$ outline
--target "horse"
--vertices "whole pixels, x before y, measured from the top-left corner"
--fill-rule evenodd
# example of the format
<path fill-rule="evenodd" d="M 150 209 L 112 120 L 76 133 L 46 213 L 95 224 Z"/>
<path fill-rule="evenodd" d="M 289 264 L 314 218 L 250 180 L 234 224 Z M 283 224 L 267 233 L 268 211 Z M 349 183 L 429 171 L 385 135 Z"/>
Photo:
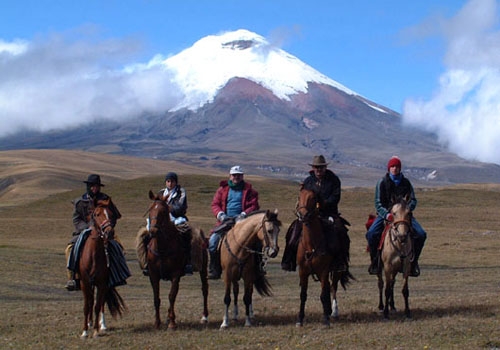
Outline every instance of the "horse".
<path fill-rule="evenodd" d="M 261 254 L 266 259 L 276 257 L 279 251 L 278 239 L 281 223 L 278 219 L 278 210 L 276 209 L 272 214 L 269 210 L 250 213 L 245 219 L 237 221 L 224 237 L 221 243 L 221 265 L 225 288 L 225 294 L 224 298 L 225 310 L 223 321 L 220 327 L 222 329 L 229 327 L 229 309 L 231 302 L 230 290 L 232 285 L 234 298 L 233 311 L 233 321 L 238 319 L 238 306 L 239 280 L 244 279 L 244 294 L 243 298 L 246 313 L 245 326 L 251 326 L 253 315 L 252 295 L 254 287 L 261 296 L 272 296 L 271 286 L 257 263 L 257 255 Z M 257 251 L 260 246 L 264 249 Z"/>
<path fill-rule="evenodd" d="M 112 211 L 108 209 L 109 199 L 106 200 L 100 200 L 94 203 L 95 208 L 92 214 L 92 220 L 91 231 L 83 246 L 80 256 L 79 263 L 79 270 L 84 301 L 84 326 L 81 338 L 88 338 L 88 329 L 93 325 L 94 331 L 94 337 L 106 331 L 104 312 L 104 305 L 107 304 L 109 310 L 114 319 L 117 315 L 121 316 L 126 307 L 123 300 L 115 288 L 109 286 L 109 279 L 110 273 L 108 255 L 108 241 L 113 238 L 114 230 L 111 224 L 112 220 Z M 95 314 L 95 322 L 93 323 L 93 311 Z M 94 299 L 95 288 L 98 290 Z"/>
<path fill-rule="evenodd" d="M 160 197 L 149 190 L 149 198 L 153 201 L 147 212 L 149 216 L 149 231 L 145 228 L 139 230 L 136 239 L 136 248 L 139 261 L 142 266 L 147 262 L 150 282 L 152 287 L 155 311 L 155 328 L 159 329 L 161 325 L 160 310 L 160 279 L 171 280 L 171 286 L 169 294 L 169 305 L 167 317 L 167 324 L 169 329 L 176 329 L 177 327 L 174 307 L 179 288 L 180 279 L 184 274 L 184 268 L 186 259 L 182 243 L 182 238 L 170 217 L 168 204 Z M 208 323 L 208 261 L 207 242 L 203 230 L 190 226 L 192 230 L 192 240 L 191 249 L 193 270 L 199 272 L 202 286 L 203 306 L 202 323 Z M 147 248 L 143 238 L 149 234 L 150 239 Z"/>
<path fill-rule="evenodd" d="M 404 298 L 405 308 L 405 314 L 407 318 L 411 318 L 411 313 L 409 305 L 409 297 L 408 278 L 410 274 L 411 266 L 411 262 L 413 258 L 413 251 L 411 235 L 411 224 L 412 214 L 408 202 L 409 198 L 403 198 L 393 202 L 390 211 L 394 218 L 392 222 L 387 223 L 381 254 L 382 269 L 377 273 L 379 293 L 379 310 L 383 312 L 385 320 L 389 318 L 389 307 L 392 311 L 396 311 L 394 303 L 394 290 L 395 280 L 398 273 L 402 273 L 403 277 L 403 282 L 402 293 Z M 385 277 L 385 306 L 382 294 L 384 286 L 383 274 Z"/>
<path fill-rule="evenodd" d="M 330 326 L 330 316 L 338 318 L 338 305 L 336 295 L 339 281 L 345 290 L 347 285 L 354 278 L 348 270 L 340 271 L 334 271 L 333 266 L 334 256 L 324 251 L 327 244 L 323 230 L 323 226 L 319 215 L 318 206 L 318 200 L 315 192 L 307 189 L 301 188 L 296 211 L 299 223 L 302 223 L 302 233 L 298 244 L 297 253 L 297 264 L 299 267 L 300 291 L 300 307 L 296 326 L 299 327 L 303 326 L 307 296 L 309 276 L 313 276 L 314 280 L 319 281 L 321 285 L 321 291 L 320 298 L 323 308 L 323 317 L 322 321 L 325 326 Z"/>

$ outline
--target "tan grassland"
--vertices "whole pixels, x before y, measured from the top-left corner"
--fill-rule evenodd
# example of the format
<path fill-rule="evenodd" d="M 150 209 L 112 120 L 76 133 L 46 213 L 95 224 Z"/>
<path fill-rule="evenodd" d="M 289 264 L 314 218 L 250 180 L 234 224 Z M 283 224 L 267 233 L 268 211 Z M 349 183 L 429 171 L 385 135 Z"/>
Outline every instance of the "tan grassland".
<path fill-rule="evenodd" d="M 190 220 L 208 232 L 214 223 L 210 210 L 210 202 L 220 180 L 225 174 L 203 174 L 203 169 L 185 168 L 180 164 L 147 160 L 143 163 L 126 157 L 72 153 L 72 162 L 65 152 L 53 151 L 0 152 L 0 309 L 4 315 L 0 318 L 0 349 L 62 349 L 85 348 L 114 349 L 325 349 L 500 349 L 499 253 L 500 245 L 500 185 L 460 185 L 443 188 L 416 188 L 419 205 L 414 213 L 429 234 L 421 259 L 422 276 L 410 279 L 410 305 L 413 311 L 413 320 L 404 319 L 399 279 L 396 284 L 396 313 L 386 322 L 377 310 L 378 294 L 376 278 L 367 274 L 368 255 L 365 250 L 364 225 L 368 213 L 373 211 L 373 188 L 345 188 L 342 193 L 341 212 L 351 223 L 351 270 L 357 280 L 339 294 L 340 317 L 328 329 L 322 326 L 318 283 L 310 282 L 304 328 L 294 327 L 299 305 L 298 273 L 284 272 L 279 268 L 286 230 L 292 220 L 298 184 L 285 181 L 249 176 L 245 178 L 260 192 L 261 208 L 279 209 L 283 227 L 280 236 L 281 253 L 267 265 L 268 277 L 275 295 L 264 298 L 254 293 L 255 326 L 248 328 L 243 327 L 244 306 L 240 296 L 240 318 L 226 331 L 219 331 L 224 309 L 222 281 L 210 281 L 209 308 L 209 324 L 199 324 L 202 309 L 201 286 L 197 275 L 183 278 L 176 305 L 178 330 L 155 330 L 152 294 L 148 279 L 140 273 L 134 249 L 135 234 L 144 223 L 144 215 L 149 203 L 147 191 L 161 188 L 165 170 L 176 170 L 181 174 L 180 182 L 188 191 Z M 96 339 L 80 340 L 83 318 L 81 292 L 68 292 L 64 289 L 65 275 L 64 249 L 72 231 L 71 217 L 73 200 L 85 190 L 82 181 L 89 171 L 102 173 L 106 193 L 112 196 L 123 215 L 116 228 L 126 250 L 127 261 L 132 272 L 127 285 L 118 288 L 128 307 L 128 313 L 115 320 L 108 317 L 109 333 Z M 162 320 L 167 315 L 169 282 L 162 282 Z"/>

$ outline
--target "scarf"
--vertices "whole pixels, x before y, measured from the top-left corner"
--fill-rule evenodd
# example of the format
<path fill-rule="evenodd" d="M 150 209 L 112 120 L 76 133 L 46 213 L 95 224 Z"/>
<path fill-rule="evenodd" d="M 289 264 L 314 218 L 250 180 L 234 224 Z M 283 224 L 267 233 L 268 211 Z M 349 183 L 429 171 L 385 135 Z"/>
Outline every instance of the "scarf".
<path fill-rule="evenodd" d="M 238 184 L 234 184 L 231 179 L 230 181 L 229 179 L 228 183 L 228 187 L 229 185 L 230 189 L 237 191 L 242 191 L 244 187 L 244 181 L 239 182 Z"/>
<path fill-rule="evenodd" d="M 394 175 L 390 174 L 389 175 L 391 179 L 396 185 L 397 187 L 401 182 L 402 178 L 402 174 L 400 172 L 398 175 Z"/>

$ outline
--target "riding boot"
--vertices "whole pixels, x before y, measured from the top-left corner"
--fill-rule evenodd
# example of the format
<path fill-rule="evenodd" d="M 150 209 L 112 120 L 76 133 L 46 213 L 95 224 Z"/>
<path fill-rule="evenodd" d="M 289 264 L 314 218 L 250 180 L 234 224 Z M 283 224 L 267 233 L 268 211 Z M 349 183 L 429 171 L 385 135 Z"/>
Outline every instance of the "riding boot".
<path fill-rule="evenodd" d="M 222 270 L 220 264 L 220 252 L 216 251 L 218 252 L 210 252 L 209 274 L 208 277 L 210 279 L 220 279 L 221 271 Z"/>
<path fill-rule="evenodd" d="M 411 266 L 410 276 L 413 277 L 418 277 L 420 274 L 420 270 L 418 262 L 418 260 L 424 245 L 423 240 L 417 238 L 413 240 L 414 248 L 414 257 L 412 261 Z"/>
<path fill-rule="evenodd" d="M 370 246 L 370 253 L 371 263 L 369 267 L 368 271 L 370 275 L 377 275 L 379 271 L 379 254 L 378 249 L 379 248 Z"/>

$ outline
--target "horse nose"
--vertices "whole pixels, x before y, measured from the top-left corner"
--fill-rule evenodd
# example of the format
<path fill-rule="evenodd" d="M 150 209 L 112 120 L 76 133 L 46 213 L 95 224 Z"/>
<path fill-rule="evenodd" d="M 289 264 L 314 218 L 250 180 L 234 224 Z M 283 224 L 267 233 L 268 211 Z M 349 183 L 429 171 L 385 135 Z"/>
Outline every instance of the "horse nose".
<path fill-rule="evenodd" d="M 270 247 L 268 251 L 268 256 L 272 258 L 274 258 L 278 255 L 279 249 L 279 247 L 274 248 Z"/>

